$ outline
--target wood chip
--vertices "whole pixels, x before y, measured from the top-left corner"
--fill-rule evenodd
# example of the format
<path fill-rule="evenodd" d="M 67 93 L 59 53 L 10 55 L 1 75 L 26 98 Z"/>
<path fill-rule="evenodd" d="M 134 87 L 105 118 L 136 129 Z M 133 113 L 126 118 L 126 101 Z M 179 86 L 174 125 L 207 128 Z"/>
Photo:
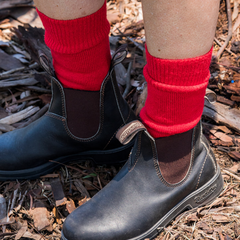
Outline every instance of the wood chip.
<path fill-rule="evenodd" d="M 11 115 L 7 117 L 0 119 L 0 123 L 7 124 L 12 124 L 18 122 L 31 116 L 40 110 L 40 108 L 38 107 L 29 106 L 29 107 L 17 113 Z"/>
<path fill-rule="evenodd" d="M 5 1 L 1 1 L 0 9 L 4 9 L 13 8 L 19 6 L 27 6 L 31 5 L 32 1 L 33 0 L 9 0 Z"/>
<path fill-rule="evenodd" d="M 236 151 L 232 151 L 228 153 L 228 155 L 238 161 L 239 159 L 240 161 L 240 153 Z"/>
<path fill-rule="evenodd" d="M 231 100 L 236 102 L 240 102 L 240 96 L 238 96 L 232 95 L 231 98 Z"/>
<path fill-rule="evenodd" d="M 231 176 L 239 181 L 240 181 L 240 177 L 239 177 L 236 175 L 224 169 L 222 171 L 227 174 Z"/>
<path fill-rule="evenodd" d="M 77 179 L 75 181 L 74 179 L 74 184 L 80 193 L 85 197 L 90 198 L 90 196 L 88 192 L 81 182 L 79 181 L 81 180 Z"/>
<path fill-rule="evenodd" d="M 219 139 L 225 142 L 232 142 L 232 138 L 224 133 L 222 132 L 218 132 L 220 131 L 214 133 L 214 135 Z"/>
<path fill-rule="evenodd" d="M 6 124 L 0 123 L 0 131 L 5 132 L 13 131 L 15 128 L 12 126 L 8 124 Z"/>
<path fill-rule="evenodd" d="M 0 48 L 0 68 L 4 70 L 10 70 L 16 68 L 23 67 L 23 64 L 17 59 L 6 53 L 2 50 Z"/>
<path fill-rule="evenodd" d="M 217 96 L 217 101 L 226 105 L 233 106 L 234 106 L 234 101 L 232 101 L 222 96 Z"/>
<path fill-rule="evenodd" d="M 28 226 L 27 221 L 24 221 L 24 222 L 21 228 L 18 232 L 15 237 L 15 240 L 19 240 L 22 236 L 23 238 L 23 236 L 26 232 L 28 230 Z"/>
<path fill-rule="evenodd" d="M 231 221 L 230 220 L 230 218 L 228 216 L 220 214 L 216 214 L 218 215 L 212 215 L 212 219 L 218 223 L 227 222 Z"/>
<path fill-rule="evenodd" d="M 68 200 L 70 201 L 67 201 L 66 207 L 69 213 L 69 214 L 75 210 L 76 208 L 74 201 L 71 199 Z"/>
<path fill-rule="evenodd" d="M 27 231 L 27 232 L 24 233 L 23 237 L 27 239 L 41 240 L 45 238 L 41 237 L 43 236 L 38 234 L 33 234 Z"/>
<path fill-rule="evenodd" d="M 21 86 L 30 85 L 34 85 L 38 83 L 36 79 L 34 78 L 26 78 L 24 79 L 11 81 L 5 80 L 0 81 L 0 88 L 4 88 L 18 86 L 23 85 Z"/>
<path fill-rule="evenodd" d="M 228 127 L 232 128 L 237 131 L 240 132 L 240 120 L 239 122 L 240 116 L 240 110 L 233 108 L 228 108 L 230 107 L 217 102 L 212 104 L 207 101 L 205 101 L 205 105 L 203 113 L 203 115 L 208 117 L 214 120 L 215 122 L 223 124 L 227 126 Z"/>
<path fill-rule="evenodd" d="M 65 196 L 61 182 L 59 178 L 53 178 L 55 179 L 51 179 L 50 182 L 52 189 L 53 194 L 55 201 L 56 207 L 63 205 L 65 205 L 67 202 L 67 200 Z"/>
<path fill-rule="evenodd" d="M 7 213 L 6 212 L 6 201 L 4 197 L 2 197 L 4 196 L 0 194 L 0 223 L 2 222 L 6 222 Z"/>

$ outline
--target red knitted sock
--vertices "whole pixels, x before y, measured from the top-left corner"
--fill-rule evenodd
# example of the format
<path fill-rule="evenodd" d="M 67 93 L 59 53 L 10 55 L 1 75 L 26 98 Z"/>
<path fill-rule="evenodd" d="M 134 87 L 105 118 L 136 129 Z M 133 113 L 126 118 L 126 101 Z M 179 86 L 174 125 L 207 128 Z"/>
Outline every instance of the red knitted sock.
<path fill-rule="evenodd" d="M 148 96 L 144 107 L 140 113 L 140 117 L 151 135 L 155 138 L 163 137 L 185 132 L 193 128 L 199 121 L 201 117 L 204 105 L 204 97 L 210 74 L 209 69 L 212 53 L 212 49 L 205 55 L 193 58 L 172 60 L 170 59 L 162 59 L 151 56 L 146 49 L 147 63 L 144 69 L 144 75 L 148 84 Z"/>
<path fill-rule="evenodd" d="M 72 20 L 58 20 L 52 19 L 38 11 L 38 13 L 42 21 L 45 28 L 45 41 L 51 51 L 53 59 L 53 65 L 58 78 L 65 88 L 70 88 L 83 90 L 96 91 L 100 90 L 101 84 L 109 70 L 111 59 L 108 32 L 109 34 L 110 26 L 106 16 L 106 2 L 105 4 L 96 12 L 88 16 Z"/>

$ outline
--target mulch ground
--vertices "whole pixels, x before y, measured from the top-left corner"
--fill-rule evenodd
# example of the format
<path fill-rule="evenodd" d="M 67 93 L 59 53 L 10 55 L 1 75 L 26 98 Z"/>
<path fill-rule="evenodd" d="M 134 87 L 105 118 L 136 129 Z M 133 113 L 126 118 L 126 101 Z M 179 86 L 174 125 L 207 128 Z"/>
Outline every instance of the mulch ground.
<path fill-rule="evenodd" d="M 204 133 L 210 142 L 222 171 L 224 179 L 224 189 L 219 198 L 210 205 L 182 213 L 165 228 L 156 239 L 161 240 L 180 239 L 217 239 L 221 240 L 240 239 L 240 193 L 239 189 L 240 179 L 240 108 L 240 40 L 239 31 L 240 17 L 238 5 L 238 1 L 221 1 L 221 5 L 214 45 L 214 55 L 210 68 L 211 74 L 208 97 L 217 100 L 210 103 L 206 100 L 202 119 L 204 129 Z M 121 166 L 94 166 L 89 160 L 79 163 L 72 163 L 68 165 L 63 165 L 55 172 L 35 180 L 0 182 L 0 239 L 60 239 L 62 225 L 67 216 L 76 208 L 86 202 L 107 184 L 118 172 Z M 51 85 L 48 74 L 40 67 L 39 52 L 44 52 L 51 60 L 51 54 L 44 42 L 44 30 L 32 2 L 28 0 L 12 0 L 6 1 L 0 0 L 0 135 L 24 127 L 41 117 L 47 111 L 51 97 Z M 108 12 L 108 18 L 111 24 L 110 41 L 112 54 L 123 44 L 127 44 L 129 51 L 127 58 L 116 69 L 118 85 L 121 92 L 137 115 L 144 105 L 147 93 L 147 85 L 142 72 L 146 62 L 144 53 L 145 35 L 142 17 L 141 3 L 136 0 L 117 1 L 111 0 L 107 2 Z M 231 39 L 221 53 L 219 51 L 227 39 L 229 28 L 233 28 Z M 230 4 L 232 24 L 226 12 L 226 2 Z"/>

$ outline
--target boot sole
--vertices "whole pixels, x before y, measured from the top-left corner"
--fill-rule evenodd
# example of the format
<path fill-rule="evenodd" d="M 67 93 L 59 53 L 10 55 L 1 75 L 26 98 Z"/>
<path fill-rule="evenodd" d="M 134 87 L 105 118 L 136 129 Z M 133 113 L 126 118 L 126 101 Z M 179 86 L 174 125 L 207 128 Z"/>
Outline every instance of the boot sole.
<path fill-rule="evenodd" d="M 133 145 L 133 141 L 126 145 L 119 148 L 108 150 L 88 151 L 77 154 L 70 155 L 61 157 L 53 160 L 55 162 L 47 162 L 37 167 L 22 170 L 10 171 L 5 171 L 0 170 L 0 181 L 9 181 L 19 179 L 17 180 L 22 180 L 29 179 L 29 180 L 38 178 L 52 172 L 57 168 L 61 167 L 61 164 L 65 164 L 71 162 L 79 162 L 83 161 L 90 160 L 96 165 L 104 165 L 102 164 L 110 165 L 108 164 L 114 165 L 123 163 L 127 161 L 128 157 Z"/>
<path fill-rule="evenodd" d="M 177 205 L 173 208 L 163 217 L 151 228 L 146 232 L 134 238 L 128 239 L 129 240 L 143 240 L 147 238 L 152 239 L 156 237 L 171 221 L 181 213 L 187 210 L 188 210 L 200 207 L 211 203 L 219 196 L 223 188 L 223 180 L 219 166 L 218 167 L 217 172 L 213 178 L 200 188 L 187 196 Z M 61 240 L 68 240 L 68 239 L 64 237 L 63 232 Z"/>

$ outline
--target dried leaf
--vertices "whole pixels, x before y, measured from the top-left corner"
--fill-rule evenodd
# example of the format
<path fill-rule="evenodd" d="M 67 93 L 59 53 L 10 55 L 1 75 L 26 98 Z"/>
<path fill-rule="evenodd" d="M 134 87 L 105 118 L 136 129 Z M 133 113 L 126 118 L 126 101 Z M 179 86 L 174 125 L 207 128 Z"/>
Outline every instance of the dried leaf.
<path fill-rule="evenodd" d="M 49 217 L 49 213 L 46 207 L 45 206 L 42 202 L 39 201 L 35 203 L 35 208 L 29 212 L 32 214 L 34 222 L 34 226 L 36 227 L 38 231 L 45 229 L 50 226 L 51 222 L 50 224 Z"/>
<path fill-rule="evenodd" d="M 44 238 L 40 235 L 38 234 L 33 234 L 27 231 L 27 232 L 24 233 L 23 237 L 29 239 L 40 240 Z"/>
<path fill-rule="evenodd" d="M 81 199 L 78 203 L 80 207 L 82 205 L 91 199 L 86 197 L 83 199 Z"/>
<path fill-rule="evenodd" d="M 229 156 L 238 161 L 239 159 L 240 161 L 240 153 L 236 151 L 232 151 L 228 153 Z"/>
<path fill-rule="evenodd" d="M 218 223 L 225 222 L 229 222 L 230 220 L 230 218 L 228 216 L 220 214 L 216 214 L 218 215 L 212 215 L 212 219 Z"/>
<path fill-rule="evenodd" d="M 233 132 L 230 130 L 225 126 L 216 126 L 217 128 L 227 134 L 231 134 Z"/>
<path fill-rule="evenodd" d="M 67 201 L 66 207 L 69 213 L 69 214 L 75 210 L 76 208 L 74 201 L 71 199 L 68 200 L 70 201 Z"/>
<path fill-rule="evenodd" d="M 234 164 L 231 168 L 227 169 L 233 172 L 237 173 L 240 166 L 240 163 L 238 163 Z"/>
<path fill-rule="evenodd" d="M 26 232 L 28 228 L 27 220 L 26 222 L 25 220 L 21 228 L 18 232 L 15 237 L 15 240 L 17 240 L 21 238 Z"/>

